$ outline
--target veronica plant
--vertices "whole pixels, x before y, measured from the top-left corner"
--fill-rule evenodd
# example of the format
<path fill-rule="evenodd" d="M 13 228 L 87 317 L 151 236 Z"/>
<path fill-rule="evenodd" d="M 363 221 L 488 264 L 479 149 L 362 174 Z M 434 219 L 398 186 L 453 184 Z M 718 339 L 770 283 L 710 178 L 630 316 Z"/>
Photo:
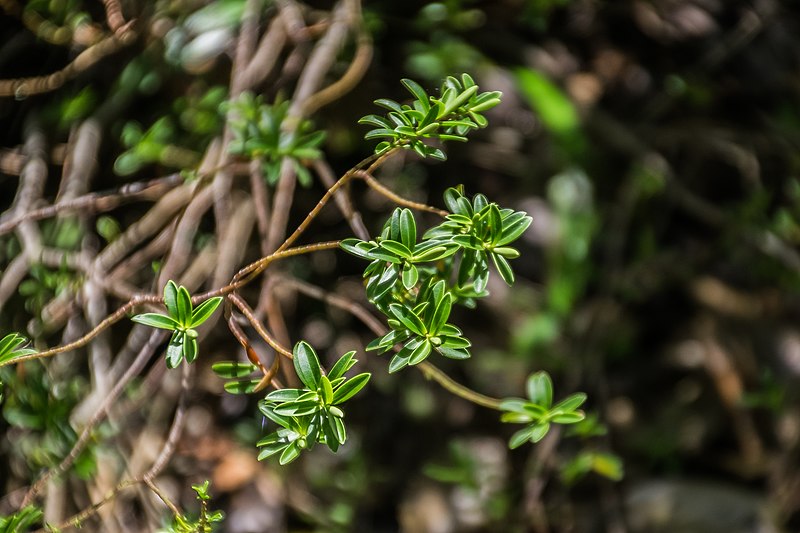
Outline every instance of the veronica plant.
<path fill-rule="evenodd" d="M 287 128 L 286 124 L 289 120 L 289 101 L 279 101 L 272 105 L 264 104 L 261 96 L 256 97 L 252 93 L 246 92 L 226 106 L 230 115 L 229 122 L 233 130 L 235 138 L 229 145 L 229 151 L 233 154 L 244 155 L 252 159 L 259 158 L 263 163 L 263 171 L 268 183 L 272 185 L 277 184 L 283 159 L 288 157 L 300 183 L 308 188 L 312 182 L 311 175 L 304 165 L 305 161 L 317 159 L 322 155 L 319 147 L 325 138 L 325 132 L 313 130 L 311 122 L 307 120 L 300 120 L 296 128 Z"/>
<path fill-rule="evenodd" d="M 479 194 L 470 201 L 464 196 L 462 189 L 449 188 L 443 197 L 451 212 L 442 223 L 426 232 L 418 243 L 416 223 L 409 209 L 396 209 L 376 240 L 345 239 L 340 245 L 345 251 L 371 262 L 365 270 L 367 296 L 387 317 L 392 331 L 368 344 L 367 349 L 385 353 L 398 344 L 403 344 L 390 363 L 389 372 L 395 372 L 409 365 L 419 364 L 434 352 L 452 359 L 470 358 L 470 342 L 458 327 L 448 321 L 454 303 L 472 304 L 475 298 L 487 296 L 490 257 L 504 281 L 510 285 L 514 283 L 514 275 L 508 260 L 518 256 L 520 252 L 508 246 L 522 234 L 532 221 L 524 212 L 501 208 Z"/>
<path fill-rule="evenodd" d="M 0 365 L 7 363 L 19 357 L 36 353 L 36 350 L 29 348 L 25 348 L 29 340 L 17 333 L 9 333 L 0 340 Z"/>
<path fill-rule="evenodd" d="M 201 303 L 198 307 L 193 309 L 191 298 L 187 289 L 183 285 L 179 287 L 170 279 L 165 286 L 163 298 L 168 314 L 148 313 L 136 315 L 131 320 L 141 324 L 161 329 L 173 331 L 166 353 L 166 363 L 169 368 L 176 368 L 185 357 L 187 363 L 192 363 L 197 357 L 198 349 L 196 328 L 204 322 L 211 316 L 222 301 L 221 297 L 211 298 Z"/>
<path fill-rule="evenodd" d="M 413 150 L 421 156 L 445 161 L 446 155 L 442 150 L 428 143 L 435 140 L 464 142 L 469 131 L 487 126 L 488 122 L 483 112 L 499 104 L 501 95 L 499 91 L 479 93 L 479 88 L 468 74 L 462 74 L 461 79 L 450 76 L 445 79 L 441 88 L 439 97 L 431 96 L 417 83 L 409 79 L 403 79 L 402 83 L 414 98 L 411 104 L 401 104 L 389 99 L 379 99 L 374 103 L 388 110 L 387 114 L 383 116 L 373 114 L 363 117 L 359 122 L 377 127 L 365 135 L 365 139 L 384 139 L 375 148 L 375 154 L 381 154 L 395 147 L 401 147 Z"/>
<path fill-rule="evenodd" d="M 225 516 L 223 512 L 218 510 L 213 511 L 209 509 L 209 504 L 211 497 L 208 491 L 209 481 L 205 480 L 203 484 L 194 484 L 191 486 L 196 495 L 197 500 L 200 502 L 200 511 L 197 519 L 191 519 L 185 516 L 176 516 L 173 523 L 164 533 L 210 533 L 215 530 L 215 524 L 219 524 L 223 521 Z"/>
<path fill-rule="evenodd" d="M 565 424 L 572 424 L 580 422 L 585 419 L 585 413 L 578 409 L 586 400 L 586 393 L 574 393 L 553 406 L 553 385 L 550 377 L 544 370 L 530 375 L 527 381 L 527 391 L 528 399 L 510 398 L 503 401 L 499 407 L 506 412 L 500 417 L 503 422 L 526 424 L 525 427 L 519 430 L 511 437 L 509 445 L 512 449 L 518 447 L 527 442 L 540 442 L 548 432 L 552 423 Z"/>
<path fill-rule="evenodd" d="M 346 431 L 343 419 L 344 413 L 340 406 L 360 391 L 372 376 L 368 373 L 362 373 L 348 379 L 344 374 L 355 365 L 354 351 L 346 353 L 336 362 L 327 375 L 323 374 L 316 351 L 307 343 L 302 341 L 296 344 L 293 350 L 294 367 L 304 387 L 279 389 L 270 393 L 259 404 L 260 411 L 270 420 L 281 427 L 257 443 L 261 449 L 258 460 L 280 453 L 279 462 L 283 465 L 295 460 L 303 450 L 310 450 L 318 443 L 325 444 L 334 453 L 346 440 Z"/>
<path fill-rule="evenodd" d="M 28 355 L 35 354 L 36 350 L 29 348 L 25 348 L 29 340 L 16 332 L 5 335 L 0 341 L 0 367 L 9 364 L 15 359 Z M 4 396 L 4 384 L 0 379 L 0 403 L 2 403 Z"/>

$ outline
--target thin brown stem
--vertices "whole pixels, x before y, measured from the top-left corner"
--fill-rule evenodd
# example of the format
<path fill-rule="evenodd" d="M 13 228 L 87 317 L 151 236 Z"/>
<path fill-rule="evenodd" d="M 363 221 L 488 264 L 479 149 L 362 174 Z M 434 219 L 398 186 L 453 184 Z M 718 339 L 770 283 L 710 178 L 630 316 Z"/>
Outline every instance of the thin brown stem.
<path fill-rule="evenodd" d="M 431 212 L 445 218 L 450 212 L 426 204 L 412 201 L 404 198 L 383 185 L 369 173 L 361 170 L 354 171 L 354 177 L 364 180 L 367 185 L 377 192 L 396 204 L 410 208 L 415 210 Z"/>
<path fill-rule="evenodd" d="M 256 331 L 268 345 L 272 347 L 279 354 L 290 359 L 294 358 L 292 352 L 283 346 L 271 335 L 257 318 L 253 311 L 241 297 L 235 293 L 230 293 L 228 298 L 240 311 L 245 316 Z"/>
<path fill-rule="evenodd" d="M 335 183 L 329 188 L 314 208 L 309 213 L 303 221 L 293 233 L 284 242 L 277 250 L 279 252 L 291 246 L 303 233 L 325 205 L 329 202 L 336 192 L 354 177 L 355 173 L 362 169 L 365 165 L 370 165 L 365 171 L 370 174 L 396 152 L 396 149 L 392 149 L 381 155 L 372 155 L 361 162 L 352 169 L 346 173 Z"/>
<path fill-rule="evenodd" d="M 366 325 L 377 335 L 383 336 L 387 331 L 386 327 L 375 317 L 359 304 L 342 296 L 333 294 L 311 284 L 293 278 L 281 277 L 283 284 L 311 297 L 318 299 L 348 312 L 360 320 Z M 455 381 L 440 369 L 427 360 L 415 366 L 426 378 L 434 380 L 451 393 L 475 404 L 495 410 L 500 410 L 500 404 L 502 400 L 490 397 L 477 392 Z"/>

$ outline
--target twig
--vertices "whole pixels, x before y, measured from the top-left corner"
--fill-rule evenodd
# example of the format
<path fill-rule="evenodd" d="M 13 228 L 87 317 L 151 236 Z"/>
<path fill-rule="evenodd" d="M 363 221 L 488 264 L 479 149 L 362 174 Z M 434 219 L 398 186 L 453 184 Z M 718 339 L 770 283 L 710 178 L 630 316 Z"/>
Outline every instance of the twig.
<path fill-rule="evenodd" d="M 258 45 L 256 50 L 246 67 L 242 70 L 238 83 L 243 90 L 248 90 L 254 88 L 265 80 L 274 67 L 286 42 L 286 31 L 283 16 L 278 13 L 273 19 Z"/>
<path fill-rule="evenodd" d="M 302 293 L 344 310 L 355 316 L 364 323 L 377 335 L 381 336 L 386 334 L 387 330 L 385 326 L 365 309 L 357 303 L 338 295 L 332 294 L 320 288 L 296 279 L 281 277 L 283 286 L 289 286 Z M 427 360 L 414 366 L 427 378 L 434 380 L 447 390 L 455 395 L 481 406 L 500 411 L 501 400 L 478 393 L 455 381 L 437 367 Z"/>
<path fill-rule="evenodd" d="M 292 352 L 283 346 L 276 340 L 272 337 L 263 325 L 255 316 L 253 311 L 241 297 L 235 293 L 230 293 L 228 298 L 240 311 L 245 316 L 256 331 L 268 345 L 281 355 L 290 359 L 294 358 Z"/>
<path fill-rule="evenodd" d="M 317 43 L 301 74 L 288 111 L 288 117 L 283 126 L 286 131 L 291 132 L 296 130 L 304 117 L 302 110 L 306 101 L 318 88 L 322 83 L 324 75 L 328 72 L 339 50 L 345 41 L 348 26 L 346 5 L 342 0 L 334 9 L 331 24 L 323 38 Z M 296 183 L 296 178 L 291 161 L 285 157 L 281 166 L 280 178 L 275 193 L 267 245 L 269 250 L 275 249 L 285 234 Z"/>
<path fill-rule="evenodd" d="M 23 98 L 33 95 L 49 92 L 57 89 L 80 73 L 86 70 L 105 57 L 117 51 L 134 40 L 133 32 L 127 32 L 122 36 L 112 35 L 105 38 L 83 51 L 71 62 L 64 68 L 49 75 L 35 77 L 0 80 L 0 97 L 10 97 Z"/>
<path fill-rule="evenodd" d="M 368 172 L 360 170 L 354 171 L 354 176 L 364 180 L 367 185 L 377 192 L 396 204 L 416 210 L 434 213 L 442 217 L 445 217 L 450 214 L 448 211 L 424 204 L 406 199 L 396 193 L 383 185 Z"/>
<path fill-rule="evenodd" d="M 119 0 L 102 0 L 106 11 L 106 19 L 110 29 L 119 37 L 123 32 L 127 30 L 126 25 L 128 25 L 123 16 L 121 6 Z"/>
<path fill-rule="evenodd" d="M 334 200 L 356 236 L 363 240 L 369 240 L 369 233 L 363 222 L 362 218 L 359 212 L 355 210 L 349 195 L 343 190 L 339 190 L 334 195 Z M 333 171 L 330 166 L 326 161 L 320 159 L 313 162 L 313 167 L 324 185 L 328 188 L 333 187 L 336 181 Z"/>
<path fill-rule="evenodd" d="M 93 429 L 106 415 L 109 409 L 132 379 L 140 373 L 155 351 L 156 347 L 166 338 L 166 333 L 159 331 L 153 331 L 149 340 L 141 350 L 132 364 L 120 378 L 105 399 L 103 403 L 87 423 L 78 439 L 66 457 L 55 467 L 50 469 L 37 480 L 26 493 L 21 506 L 26 506 L 37 495 L 50 479 L 67 471 L 75 461 L 88 443 Z M 65 346 L 75 345 L 83 339 L 78 340 Z M 70 351 L 62 348 L 59 352 Z"/>
<path fill-rule="evenodd" d="M 363 26 L 360 2 L 359 0 L 350 0 L 346 2 L 350 26 L 358 28 L 357 48 L 349 67 L 340 79 L 312 95 L 304 103 L 302 109 L 302 116 L 309 116 L 323 107 L 342 97 L 353 89 L 364 76 L 371 62 L 373 54 L 372 41 L 370 35 Z"/>
<path fill-rule="evenodd" d="M 23 221 L 34 221 L 50 218 L 64 212 L 81 211 L 89 213 L 95 213 L 109 211 L 117 207 L 126 201 L 132 201 L 140 199 L 150 200 L 162 197 L 168 191 L 179 185 L 183 180 L 176 174 L 143 183 L 128 184 L 116 191 L 104 193 L 89 193 L 67 201 L 60 201 L 54 204 L 34 209 L 15 215 L 7 220 L 0 222 L 0 236 L 14 230 Z"/>
<path fill-rule="evenodd" d="M 183 369 L 180 395 L 172 424 L 169 431 L 167 439 L 161 450 L 160 454 L 151 467 L 141 478 L 149 485 L 162 471 L 173 454 L 184 427 L 188 400 L 188 394 L 194 371 L 195 366 L 187 363 L 183 365 Z"/>

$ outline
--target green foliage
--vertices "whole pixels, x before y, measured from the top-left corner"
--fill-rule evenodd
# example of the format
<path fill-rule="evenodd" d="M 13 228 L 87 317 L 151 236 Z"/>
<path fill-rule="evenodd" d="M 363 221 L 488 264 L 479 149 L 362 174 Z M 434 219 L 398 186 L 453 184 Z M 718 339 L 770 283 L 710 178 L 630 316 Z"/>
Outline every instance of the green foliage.
<path fill-rule="evenodd" d="M 76 377 L 60 380 L 58 386 L 54 386 L 43 366 L 35 361 L 16 368 L 0 368 L 0 379 L 6 382 L 6 397 L 3 407 L 2 414 L 7 423 L 15 429 L 10 455 L 32 471 L 53 466 L 67 455 L 77 440 L 77 434 L 69 422 L 70 413 L 86 395 L 86 384 L 82 378 Z M 91 476 L 95 468 L 95 446 L 91 443 L 78 457 L 73 467 L 76 474 L 84 479 Z"/>
<path fill-rule="evenodd" d="M 200 512 L 197 519 L 191 519 L 185 516 L 176 516 L 174 522 L 163 533 L 210 533 L 218 529 L 218 524 L 222 523 L 225 517 L 223 512 L 218 510 L 211 511 L 207 508 L 211 497 L 208 491 L 209 481 L 207 480 L 200 484 L 193 484 L 192 488 L 195 492 L 200 503 Z"/>
<path fill-rule="evenodd" d="M 63 263 L 57 268 L 51 268 L 38 263 L 30 266 L 29 277 L 20 283 L 18 289 L 19 294 L 25 298 L 25 309 L 37 318 L 41 317 L 42 310 L 53 298 L 66 292 L 76 290 L 80 285 L 80 278 Z"/>
<path fill-rule="evenodd" d="M 21 509 L 17 512 L 7 516 L 0 516 L 0 533 L 19 533 L 30 530 L 33 527 L 41 523 L 43 516 L 43 512 L 40 508 L 30 505 Z"/>
<path fill-rule="evenodd" d="M 624 476 L 624 468 L 621 460 L 617 455 L 610 453 L 594 451 L 582 451 L 568 462 L 561 468 L 560 475 L 563 482 L 568 485 L 572 485 L 585 476 L 592 472 L 607 478 L 613 481 L 620 481 Z"/>
<path fill-rule="evenodd" d="M 212 371 L 222 378 L 234 381 L 229 381 L 224 384 L 225 391 L 232 394 L 249 394 L 254 392 L 261 380 L 259 379 L 250 379 L 242 380 L 240 379 L 251 375 L 259 370 L 258 366 L 249 362 L 227 361 L 212 364 Z"/>
<path fill-rule="evenodd" d="M 270 420 L 276 423 L 281 428 L 256 443 L 261 450 L 257 459 L 262 460 L 280 452 L 279 461 L 281 465 L 288 464 L 297 458 L 303 450 L 310 450 L 318 443 L 326 445 L 335 453 L 346 440 L 346 431 L 343 419 L 344 413 L 339 406 L 351 398 L 363 388 L 372 376 L 368 373 L 362 373 L 350 378 L 345 377 L 346 372 L 356 364 L 353 351 L 346 353 L 336 362 L 327 375 L 323 373 L 316 353 L 308 343 L 301 341 L 296 344 L 293 350 L 293 361 L 296 372 L 305 387 L 301 389 L 281 389 L 271 392 L 259 404 L 260 411 Z"/>
<path fill-rule="evenodd" d="M 127 176 L 135 173 L 148 164 L 156 163 L 175 168 L 192 168 L 199 162 L 199 154 L 193 151 L 172 144 L 176 136 L 176 130 L 173 118 L 166 116 L 159 119 L 144 132 L 137 122 L 132 121 L 125 124 L 121 134 L 121 140 L 128 149 L 116 158 L 114 165 L 114 171 L 121 176 Z"/>
<path fill-rule="evenodd" d="M 428 143 L 432 141 L 467 141 L 466 136 L 471 130 L 484 127 L 489 123 L 482 113 L 499 104 L 501 95 L 499 91 L 479 93 L 479 88 L 468 74 L 463 74 L 460 80 L 450 75 L 441 86 L 440 97 L 431 96 L 417 83 L 409 79 L 402 79 L 403 86 L 415 97 L 411 105 L 402 105 L 390 99 L 379 99 L 374 102 L 389 111 L 385 117 L 373 114 L 360 118 L 359 123 L 377 126 L 365 135 L 365 139 L 385 139 L 376 146 L 375 153 L 380 154 L 396 147 L 412 149 L 422 157 L 445 160 L 446 156 L 442 150 Z"/>
<path fill-rule="evenodd" d="M 518 85 L 529 105 L 536 111 L 539 118 L 547 129 L 559 142 L 566 151 L 574 156 L 579 155 L 585 148 L 585 140 L 582 136 L 580 118 L 574 105 L 567 95 L 544 75 L 535 70 L 519 68 L 515 72 Z"/>
<path fill-rule="evenodd" d="M 397 208 L 384 227 L 380 237 L 373 241 L 346 238 L 341 244 L 342 249 L 360 258 L 372 261 L 365 271 L 367 296 L 387 318 L 392 331 L 370 343 L 366 349 L 385 353 L 398 344 L 404 344 L 390 362 L 389 370 L 394 373 L 409 365 L 415 365 L 423 361 L 433 352 L 452 359 L 469 359 L 470 341 L 464 337 L 460 329 L 448 321 L 454 302 L 474 306 L 474 300 L 487 295 L 490 258 L 504 281 L 510 285 L 514 283 L 514 275 L 508 260 L 519 256 L 519 251 L 509 246 L 530 226 L 531 218 L 525 212 L 502 209 L 479 194 L 470 202 L 460 189 L 450 188 L 445 192 L 444 200 L 451 212 L 442 223 L 426 232 L 421 242 L 417 242 L 417 228 L 411 210 Z"/>
<path fill-rule="evenodd" d="M 168 314 L 146 313 L 134 316 L 131 321 L 153 327 L 173 331 L 166 353 L 166 361 L 168 368 L 176 368 L 185 357 L 187 363 L 191 363 L 196 359 L 198 351 L 197 334 L 196 328 L 210 317 L 222 301 L 221 297 L 211 298 L 201 303 L 197 308 L 193 308 L 188 290 L 184 286 L 179 287 L 170 279 L 164 287 L 164 302 Z"/>
<path fill-rule="evenodd" d="M 280 177 L 280 168 L 284 158 L 289 158 L 300 183 L 308 188 L 312 183 L 312 176 L 304 165 L 307 161 L 317 159 L 322 156 L 319 147 L 325 138 L 325 131 L 315 131 L 310 121 L 288 116 L 290 101 L 278 101 L 272 105 L 264 104 L 261 96 L 256 97 L 251 93 L 245 92 L 227 105 L 230 124 L 236 138 L 229 144 L 229 150 L 232 154 L 243 155 L 251 159 L 260 158 L 263 163 L 263 172 L 269 185 L 275 185 Z M 297 127 L 286 127 L 290 125 Z"/>
<path fill-rule="evenodd" d="M 526 424 L 524 428 L 516 432 L 509 441 L 509 446 L 512 450 L 527 442 L 539 442 L 548 432 L 552 423 L 565 424 L 573 424 L 584 420 L 585 416 L 584 412 L 577 409 L 586 401 L 586 393 L 575 393 L 553 406 L 553 387 L 551 377 L 543 370 L 530 375 L 527 381 L 527 391 L 528 399 L 509 398 L 504 400 L 500 406 L 501 410 L 506 411 L 501 417 L 501 421 L 505 422 Z"/>
<path fill-rule="evenodd" d="M 9 333 L 0 340 L 0 366 L 6 365 L 15 359 L 19 357 L 36 353 L 36 350 L 24 347 L 29 342 L 25 337 L 17 333 Z"/>

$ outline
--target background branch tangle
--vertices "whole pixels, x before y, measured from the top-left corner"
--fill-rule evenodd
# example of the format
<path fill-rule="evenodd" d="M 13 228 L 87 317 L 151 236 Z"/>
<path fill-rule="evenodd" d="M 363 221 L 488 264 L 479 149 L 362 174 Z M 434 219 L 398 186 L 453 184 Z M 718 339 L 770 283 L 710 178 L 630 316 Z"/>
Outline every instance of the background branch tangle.
<path fill-rule="evenodd" d="M 531 224 L 526 214 L 497 207 L 480 194 L 469 200 L 460 189 L 449 189 L 445 196 L 449 211 L 406 199 L 374 177 L 383 164 L 407 150 L 433 159 L 446 159 L 437 143 L 466 140 L 468 132 L 488 125 L 482 113 L 500 102 L 498 92 L 480 93 L 471 76 L 448 77 L 435 98 L 412 80 L 402 80 L 413 99 L 411 106 L 384 99 L 376 101 L 389 114 L 365 116 L 362 122 L 376 127 L 366 137 L 382 139 L 375 152 L 335 181 L 292 233 L 277 245 L 286 232 L 297 176 L 314 167 L 324 180 L 328 172 L 321 154 L 302 147 L 293 155 L 281 155 L 274 169 L 277 179 L 270 207 L 269 191 L 260 184 L 264 152 L 244 152 L 253 160 L 243 168 L 231 153 L 234 141 L 248 142 L 248 132 L 237 129 L 235 112 L 228 112 L 222 134 L 211 140 L 198 168 L 182 183 L 178 175 L 135 183 L 105 194 L 88 191 L 95 167 L 76 177 L 68 166 L 97 158 L 99 145 L 80 129 L 69 142 L 57 199 L 43 206 L 47 167 L 42 126 L 34 117 L 27 126 L 26 163 L 20 172 L 20 185 L 12 208 L 0 218 L 0 234 L 14 233 L 23 246 L 15 268 L 8 267 L 0 281 L 0 296 L 15 288 L 30 267 L 43 257 L 43 236 L 37 221 L 74 219 L 85 227 L 89 214 L 111 211 L 124 202 L 156 201 L 147 213 L 99 250 L 83 242 L 70 265 L 79 271 L 83 290 L 73 287 L 45 304 L 51 315 L 63 317 L 54 326 L 64 329 L 64 343 L 51 349 L 25 350 L 21 336 L 7 337 L 0 345 L 0 367 L 49 358 L 89 347 L 93 389 L 80 405 L 82 429 L 66 454 L 29 487 L 23 499 L 7 498 L 5 506 L 24 507 L 52 488 L 51 479 L 68 473 L 95 438 L 97 427 L 114 413 L 112 407 L 147 366 L 166 336 L 136 324 L 114 358 L 107 331 L 134 312 L 167 308 L 169 315 L 138 314 L 141 323 L 176 331 L 167 353 L 178 343 L 186 362 L 173 422 L 156 459 L 140 473 L 105 489 L 102 497 L 70 518 L 46 507 L 44 519 L 63 528 L 81 526 L 127 488 L 145 485 L 182 521 L 182 512 L 155 484 L 155 478 L 166 466 L 184 429 L 195 352 L 184 348 L 210 331 L 186 320 L 212 299 L 223 298 L 228 327 L 245 351 L 249 363 L 227 363 L 217 368 L 221 376 L 238 379 L 254 371 L 262 375 L 256 380 L 226 383 L 226 391 L 255 393 L 269 386 L 276 388 L 260 404 L 261 412 L 280 429 L 260 441 L 261 458 L 279 452 L 282 465 L 319 442 L 335 451 L 346 440 L 340 406 L 369 381 L 367 372 L 347 379 L 343 374 L 356 363 L 350 352 L 325 373 L 311 347 L 301 342 L 291 348 L 273 291 L 263 290 L 254 309 L 238 292 L 261 276 L 264 290 L 272 279 L 352 313 L 381 337 L 368 348 L 396 352 L 389 371 L 412 366 L 453 394 L 481 406 L 505 412 L 504 421 L 526 424 L 512 439 L 511 446 L 542 439 L 552 423 L 574 423 L 584 418 L 577 409 L 586 397 L 576 394 L 553 406 L 552 385 L 546 375 L 536 374 L 528 382 L 528 399 L 495 400 L 456 382 L 426 358 L 433 352 L 460 360 L 469 357 L 469 341 L 447 320 L 452 306 L 485 296 L 490 258 L 507 284 L 515 280 L 508 262 L 519 254 L 508 245 Z M 373 52 L 357 0 L 342 0 L 321 25 L 304 27 L 306 36 L 321 32 L 300 73 L 279 135 L 300 135 L 307 115 L 343 96 L 363 77 Z M 259 42 L 260 1 L 245 2 L 229 90 L 231 102 L 247 98 L 247 91 L 257 87 L 279 59 L 269 48 L 290 46 L 287 29 L 309 15 L 293 2 L 282 2 Z M 389 329 L 357 303 L 290 278 L 279 277 L 268 270 L 278 260 L 340 248 L 372 262 L 365 273 L 368 298 L 388 319 Z M 147 26 L 141 21 L 126 22 L 119 1 L 105 0 L 109 33 L 90 45 L 64 68 L 48 76 L 0 81 L 0 96 L 25 97 L 56 90 L 123 46 L 133 46 L 139 37 L 131 28 Z M 371 242 L 348 195 L 348 184 L 357 179 L 398 207 L 379 238 Z M 333 198 L 359 238 L 295 245 Z M 177 298 L 165 289 L 163 298 L 133 284 L 107 282 L 118 272 L 134 272 L 158 256 L 166 256 L 152 288 L 174 287 Z M 212 208 L 216 219 L 215 238 L 189 265 L 180 250 L 197 235 L 197 221 Z M 341 78 L 326 87 L 321 86 L 349 36 L 357 43 L 354 55 Z M 257 207 L 262 257 L 238 269 L 255 220 Z M 436 214 L 444 220 L 418 242 L 412 210 Z M 240 325 L 243 319 L 276 354 L 266 365 Z M 105 312 L 108 296 L 129 293 L 128 301 L 111 313 Z M 244 174 L 256 178 L 249 193 L 234 186 L 234 177 Z M 85 312 L 85 324 L 58 306 Z M 11 0 L 2 3 L 6 11 L 19 14 L 19 6 Z M 189 298 L 189 293 L 204 285 L 212 288 Z M 306 54 L 305 48 L 296 44 L 289 54 Z M 256 114 L 270 109 L 259 104 Z M 147 131 L 135 142 L 146 142 Z"/>

